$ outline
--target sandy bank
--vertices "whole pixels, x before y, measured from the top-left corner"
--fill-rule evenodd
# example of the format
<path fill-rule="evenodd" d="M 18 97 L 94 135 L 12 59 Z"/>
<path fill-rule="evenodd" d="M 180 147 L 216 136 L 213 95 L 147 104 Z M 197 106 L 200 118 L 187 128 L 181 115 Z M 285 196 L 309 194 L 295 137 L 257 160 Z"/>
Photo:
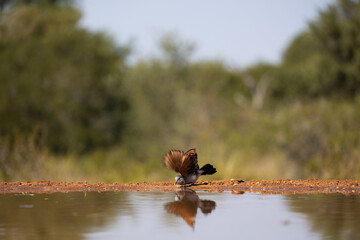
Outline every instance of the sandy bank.
<path fill-rule="evenodd" d="M 360 194 L 360 181 L 350 180 L 320 180 L 316 179 L 296 180 L 287 179 L 271 180 L 255 180 L 245 181 L 238 179 L 232 179 L 230 180 L 202 181 L 198 181 L 196 185 L 189 187 L 193 190 L 206 191 L 231 191 L 235 194 L 241 194 L 245 192 L 257 192 L 269 194 L 284 194 L 307 193 L 337 193 L 349 194 L 351 193 Z M 0 193 L 44 193 L 63 192 L 86 191 L 97 191 L 101 192 L 106 191 L 175 191 L 179 189 L 179 186 L 174 185 L 174 182 L 148 182 L 126 183 L 103 183 L 91 184 L 84 182 L 63 182 L 41 181 L 27 181 L 25 182 L 0 182 Z"/>

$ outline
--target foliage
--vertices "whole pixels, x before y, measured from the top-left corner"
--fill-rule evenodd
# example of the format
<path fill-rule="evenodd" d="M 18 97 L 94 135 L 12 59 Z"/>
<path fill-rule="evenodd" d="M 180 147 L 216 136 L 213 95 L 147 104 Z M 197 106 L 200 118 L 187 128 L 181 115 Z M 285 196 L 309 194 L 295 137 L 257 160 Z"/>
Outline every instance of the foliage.
<path fill-rule="evenodd" d="M 359 208 L 360 201 L 357 194 L 310 194 L 290 194 L 285 196 L 286 199 L 286 203 L 292 212 L 302 214 L 307 219 L 307 223 L 310 229 L 316 234 L 321 235 L 323 239 L 339 240 L 342 239 L 356 239 L 360 238 L 360 230 L 357 221 L 353 221 L 359 216 L 355 209 Z"/>
<path fill-rule="evenodd" d="M 161 158 L 168 149 L 180 149 L 197 148 L 200 165 L 209 162 L 217 167 L 218 173 L 208 178 L 285 178 L 296 177 L 339 178 L 360 178 L 360 148 L 359 45 L 359 2 L 342 0 L 320 13 L 319 18 L 312 22 L 307 30 L 295 37 L 283 54 L 282 62 L 278 66 L 260 62 L 245 69 L 231 68 L 218 61 L 192 62 L 191 56 L 196 46 L 182 40 L 176 35 L 167 35 L 160 41 L 161 57 L 142 60 L 130 66 L 125 61 L 130 49 L 126 46 L 116 46 L 110 38 L 101 33 L 92 33 L 78 26 L 80 13 L 68 5 L 54 4 L 17 4 L 1 14 L 0 34 L 0 179 L 7 180 L 33 179 L 56 180 L 120 181 L 169 180 L 175 174 L 161 167 Z"/>
<path fill-rule="evenodd" d="M 127 54 L 127 49 L 123 47 L 116 47 L 112 41 L 104 35 L 91 33 L 77 25 L 80 15 L 78 11 L 68 7 L 44 7 L 21 5 L 3 15 L 1 24 L 0 45 L 0 115 L 1 121 L 0 136 L 8 136 L 18 131 L 26 135 L 33 131 L 35 127 L 40 128 L 50 148 L 55 152 L 74 151 L 83 151 L 96 147 L 106 146 L 117 142 L 121 136 L 125 121 L 125 113 L 128 104 L 121 89 L 121 83 L 125 66 L 124 62 Z"/>
<path fill-rule="evenodd" d="M 330 5 L 327 9 L 320 12 L 318 19 L 310 23 L 309 29 L 297 36 L 288 47 L 285 51 L 283 58 L 283 62 L 278 71 L 277 80 L 272 88 L 272 96 L 279 98 L 296 98 L 317 97 L 354 98 L 360 91 L 360 6 L 360 1 L 344 0 L 339 0 L 336 4 Z"/>
<path fill-rule="evenodd" d="M 320 12 L 320 16 L 318 20 L 314 22 L 310 25 L 312 32 L 320 44 L 322 52 L 329 58 L 329 71 L 325 71 L 326 75 L 323 76 L 329 79 L 324 88 L 334 94 L 354 96 L 359 93 L 360 89 L 360 30 L 360 1 L 356 0 L 341 0 L 335 5 L 329 6 L 327 10 Z"/>
<path fill-rule="evenodd" d="M 70 6 L 73 4 L 73 0 L 0 0 L 0 11 L 8 11 L 19 5 L 24 4 L 28 4 L 54 6 L 63 6 L 67 5 Z"/>
<path fill-rule="evenodd" d="M 305 31 L 305 32 L 296 37 L 285 51 L 283 57 L 283 62 L 279 67 L 275 73 L 275 80 L 271 86 L 270 93 L 276 99 L 285 99 L 312 98 L 328 94 L 324 89 L 324 85 L 327 79 L 322 76 L 323 72 L 327 71 L 327 67 L 326 63 L 327 59 L 320 50 L 320 46 L 314 37 L 309 31 Z"/>

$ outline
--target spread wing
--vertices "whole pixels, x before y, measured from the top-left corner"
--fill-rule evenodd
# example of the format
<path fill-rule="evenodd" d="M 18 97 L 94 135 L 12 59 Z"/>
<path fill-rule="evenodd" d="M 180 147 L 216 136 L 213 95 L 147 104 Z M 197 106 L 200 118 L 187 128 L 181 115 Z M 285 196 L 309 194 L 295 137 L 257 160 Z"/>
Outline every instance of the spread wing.
<path fill-rule="evenodd" d="M 166 167 L 180 173 L 181 175 L 185 177 L 192 173 L 197 171 L 199 168 L 197 161 L 197 154 L 195 150 L 196 149 L 189 149 L 184 155 L 183 151 L 177 150 L 170 150 L 164 157 L 163 162 Z"/>
<path fill-rule="evenodd" d="M 183 159 L 185 156 L 183 152 L 179 150 L 170 150 L 164 157 L 163 162 L 166 167 L 182 174 L 182 167 Z"/>
<path fill-rule="evenodd" d="M 185 175 L 191 174 L 199 170 L 199 167 L 197 158 L 197 154 L 195 149 L 189 149 L 185 154 L 183 165 L 182 165 L 187 174 Z"/>

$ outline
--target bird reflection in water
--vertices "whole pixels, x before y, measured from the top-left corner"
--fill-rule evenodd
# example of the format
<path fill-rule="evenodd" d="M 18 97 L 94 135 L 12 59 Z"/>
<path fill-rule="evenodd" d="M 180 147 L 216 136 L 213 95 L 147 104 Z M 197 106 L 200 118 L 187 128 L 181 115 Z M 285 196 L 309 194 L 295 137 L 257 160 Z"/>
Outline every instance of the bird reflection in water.
<path fill-rule="evenodd" d="M 215 201 L 207 200 L 201 200 L 194 190 L 181 190 L 176 192 L 176 201 L 165 204 L 165 209 L 170 213 L 182 217 L 185 221 L 190 227 L 194 228 L 196 214 L 199 207 L 202 213 L 206 215 L 211 213 L 215 209 L 216 205 Z"/>

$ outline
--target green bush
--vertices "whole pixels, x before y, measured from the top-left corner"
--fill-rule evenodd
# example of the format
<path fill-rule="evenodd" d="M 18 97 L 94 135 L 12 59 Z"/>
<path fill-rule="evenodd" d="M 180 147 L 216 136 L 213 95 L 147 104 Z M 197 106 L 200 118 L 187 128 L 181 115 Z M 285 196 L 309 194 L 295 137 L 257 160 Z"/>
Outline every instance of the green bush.
<path fill-rule="evenodd" d="M 11 136 L 15 130 L 27 136 L 36 127 L 40 127 L 50 149 L 57 152 L 75 151 L 79 152 L 88 150 L 96 147 L 109 146 L 119 141 L 122 135 L 126 118 L 125 115 L 128 105 L 122 86 L 127 51 L 127 47 L 118 47 L 104 34 L 90 32 L 78 26 L 80 14 L 77 10 L 69 7 L 26 5 L 19 5 L 12 10 L 2 14 L 0 41 L 0 136 Z"/>

